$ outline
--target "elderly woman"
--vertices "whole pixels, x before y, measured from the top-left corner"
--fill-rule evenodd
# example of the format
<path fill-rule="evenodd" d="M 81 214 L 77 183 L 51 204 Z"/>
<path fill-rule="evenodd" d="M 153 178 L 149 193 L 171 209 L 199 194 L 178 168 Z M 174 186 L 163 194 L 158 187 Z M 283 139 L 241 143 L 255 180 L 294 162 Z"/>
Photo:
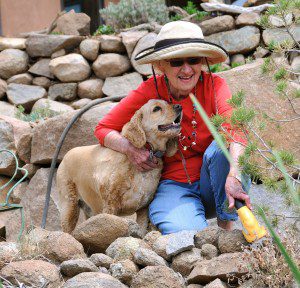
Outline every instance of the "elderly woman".
<path fill-rule="evenodd" d="M 203 230 L 207 225 L 207 218 L 217 216 L 218 225 L 224 229 L 231 230 L 233 221 L 237 218 L 237 214 L 226 212 L 225 201 L 227 196 L 229 203 L 229 208 L 233 208 L 235 198 L 243 200 L 251 209 L 249 196 L 244 193 L 236 166 L 232 168 L 215 143 L 211 134 L 190 100 L 189 93 L 194 94 L 209 116 L 217 114 L 224 115 L 230 115 L 232 109 L 227 102 L 231 94 L 225 81 L 220 77 L 211 73 L 207 73 L 202 70 L 203 65 L 219 63 L 225 61 L 227 57 L 227 53 L 222 47 L 205 41 L 200 27 L 190 22 L 176 21 L 164 25 L 158 35 L 155 46 L 142 51 L 135 58 L 138 64 L 151 64 L 160 71 L 162 75 L 156 76 L 153 69 L 153 77 L 143 83 L 126 97 L 100 121 L 95 130 L 95 135 L 99 140 L 100 144 L 125 154 L 128 158 L 139 170 L 146 171 L 154 168 L 158 165 L 156 159 L 149 156 L 149 152 L 146 148 L 138 149 L 120 135 L 123 125 L 129 121 L 135 112 L 150 99 L 159 98 L 174 104 L 181 104 L 183 111 L 183 116 L 181 124 L 181 134 L 178 139 L 178 151 L 173 157 L 163 157 L 164 165 L 159 186 L 152 202 L 149 207 L 149 217 L 151 221 L 164 235 L 184 230 Z M 229 150 L 236 163 L 243 150 L 243 146 L 235 142 L 245 143 L 244 139 L 227 126 L 223 127 L 233 135 L 234 141 L 230 145 Z"/>

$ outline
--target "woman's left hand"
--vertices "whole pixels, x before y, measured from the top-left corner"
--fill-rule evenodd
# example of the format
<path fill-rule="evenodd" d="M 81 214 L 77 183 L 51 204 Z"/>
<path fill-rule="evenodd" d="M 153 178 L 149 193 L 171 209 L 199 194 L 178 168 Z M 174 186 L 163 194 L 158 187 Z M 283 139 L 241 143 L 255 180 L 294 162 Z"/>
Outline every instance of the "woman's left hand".
<path fill-rule="evenodd" d="M 228 208 L 230 209 L 234 208 L 235 200 L 236 199 L 238 199 L 244 201 L 248 208 L 251 209 L 252 209 L 252 207 L 250 201 L 250 197 L 245 193 L 239 180 L 232 176 L 228 176 L 226 180 L 225 186 L 225 190 L 227 198 L 228 198 L 229 204 Z"/>

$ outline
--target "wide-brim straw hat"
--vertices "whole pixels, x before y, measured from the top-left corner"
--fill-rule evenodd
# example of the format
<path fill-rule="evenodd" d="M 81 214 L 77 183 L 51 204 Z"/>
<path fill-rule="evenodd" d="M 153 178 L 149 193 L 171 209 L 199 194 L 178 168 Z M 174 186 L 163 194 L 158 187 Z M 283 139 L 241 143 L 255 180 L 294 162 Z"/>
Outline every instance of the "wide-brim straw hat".
<path fill-rule="evenodd" d="M 162 60 L 178 58 L 195 57 L 206 57 L 210 65 L 213 64 L 224 62 L 228 56 L 225 49 L 218 45 L 204 40 L 203 34 L 201 28 L 197 25 L 193 23 L 185 21 L 176 21 L 174 22 L 170 22 L 164 25 L 158 35 L 154 46 L 144 49 L 137 54 L 135 58 L 137 64 L 151 64 L 157 61 Z"/>

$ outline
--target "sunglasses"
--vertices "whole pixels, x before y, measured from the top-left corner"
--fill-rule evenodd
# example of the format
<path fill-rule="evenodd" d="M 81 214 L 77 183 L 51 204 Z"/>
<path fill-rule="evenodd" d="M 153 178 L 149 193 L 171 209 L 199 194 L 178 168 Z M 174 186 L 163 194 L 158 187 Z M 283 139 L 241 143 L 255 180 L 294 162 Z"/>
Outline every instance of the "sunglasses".
<path fill-rule="evenodd" d="M 200 63 L 201 63 L 202 59 L 201 57 L 189 57 L 191 58 L 179 59 L 166 60 L 170 65 L 172 67 L 180 67 L 184 65 L 184 63 L 186 63 L 190 65 L 196 65 Z"/>

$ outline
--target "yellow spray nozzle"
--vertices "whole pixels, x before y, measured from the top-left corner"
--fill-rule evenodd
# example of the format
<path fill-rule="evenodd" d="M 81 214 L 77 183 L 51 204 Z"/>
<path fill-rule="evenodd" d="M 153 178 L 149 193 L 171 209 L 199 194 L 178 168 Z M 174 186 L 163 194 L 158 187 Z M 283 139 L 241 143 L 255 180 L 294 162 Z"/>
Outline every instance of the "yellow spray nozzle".
<path fill-rule="evenodd" d="M 244 204 L 242 204 L 243 206 L 237 209 L 237 212 L 239 216 L 241 222 L 243 226 L 243 230 L 242 232 L 247 242 L 251 243 L 263 237 L 267 234 L 265 227 L 261 226 L 258 222 L 254 215 L 248 207 Z"/>

